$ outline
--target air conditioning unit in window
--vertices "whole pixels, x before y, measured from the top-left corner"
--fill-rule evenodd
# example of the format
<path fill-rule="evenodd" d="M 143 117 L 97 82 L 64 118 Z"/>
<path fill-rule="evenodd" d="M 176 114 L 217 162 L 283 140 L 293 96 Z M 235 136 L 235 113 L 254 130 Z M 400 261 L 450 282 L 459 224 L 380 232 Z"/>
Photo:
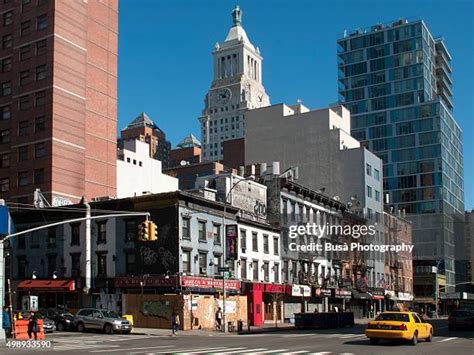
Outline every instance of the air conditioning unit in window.
<path fill-rule="evenodd" d="M 204 274 L 203 275 L 207 274 L 207 268 L 200 268 L 200 274 Z"/>
<path fill-rule="evenodd" d="M 244 247 L 241 248 L 242 253 L 245 253 L 246 252 L 246 248 Z"/>

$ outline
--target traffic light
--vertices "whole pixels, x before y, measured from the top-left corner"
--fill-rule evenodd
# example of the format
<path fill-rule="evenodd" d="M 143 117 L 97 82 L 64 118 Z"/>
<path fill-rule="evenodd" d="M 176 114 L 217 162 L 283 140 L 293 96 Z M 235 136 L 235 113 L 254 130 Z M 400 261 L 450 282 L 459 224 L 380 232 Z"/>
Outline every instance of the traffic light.
<path fill-rule="evenodd" d="M 144 241 L 148 241 L 149 239 L 149 221 L 145 221 L 141 223 L 140 224 L 138 230 L 138 239 Z"/>
<path fill-rule="evenodd" d="M 153 222 L 151 221 L 150 220 L 148 225 L 149 227 L 149 241 L 156 241 L 158 238 L 158 230 L 157 225 Z"/>

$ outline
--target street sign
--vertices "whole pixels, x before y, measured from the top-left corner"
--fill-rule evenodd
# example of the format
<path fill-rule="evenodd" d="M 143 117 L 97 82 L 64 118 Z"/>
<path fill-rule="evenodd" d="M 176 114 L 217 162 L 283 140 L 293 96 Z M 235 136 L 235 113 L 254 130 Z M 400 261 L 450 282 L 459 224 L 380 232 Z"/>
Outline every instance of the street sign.
<path fill-rule="evenodd" d="M 230 267 L 226 266 L 228 267 L 218 267 L 218 272 L 228 272 L 230 271 Z"/>

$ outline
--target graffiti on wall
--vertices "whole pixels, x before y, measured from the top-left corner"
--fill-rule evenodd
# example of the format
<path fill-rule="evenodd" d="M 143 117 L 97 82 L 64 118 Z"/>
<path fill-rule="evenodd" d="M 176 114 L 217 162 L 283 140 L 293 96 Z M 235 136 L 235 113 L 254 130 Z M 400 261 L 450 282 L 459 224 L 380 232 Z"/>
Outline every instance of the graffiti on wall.
<path fill-rule="evenodd" d="M 141 313 L 145 316 L 148 316 L 155 317 L 167 320 L 171 319 L 170 318 L 170 312 L 172 308 L 169 301 L 146 301 L 142 303 Z"/>

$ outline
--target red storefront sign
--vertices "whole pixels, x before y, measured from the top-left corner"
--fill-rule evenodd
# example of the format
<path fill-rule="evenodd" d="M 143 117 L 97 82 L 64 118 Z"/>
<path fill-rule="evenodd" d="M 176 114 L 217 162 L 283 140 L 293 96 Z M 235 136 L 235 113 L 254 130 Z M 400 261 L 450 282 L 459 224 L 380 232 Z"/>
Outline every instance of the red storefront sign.
<path fill-rule="evenodd" d="M 114 287 L 119 288 L 129 288 L 152 287 L 176 287 L 177 281 L 176 276 L 169 276 L 168 278 L 164 276 L 150 276 L 148 277 L 116 277 L 114 280 Z"/>
<path fill-rule="evenodd" d="M 211 278 L 190 276 L 181 276 L 181 286 L 186 287 L 200 289 L 198 288 L 205 289 L 222 289 L 223 285 L 223 280 Z M 239 291 L 241 285 L 240 281 L 236 280 L 226 280 L 226 290 L 234 290 Z"/>
<path fill-rule="evenodd" d="M 286 287 L 285 285 L 278 284 L 258 283 L 246 282 L 244 283 L 243 284 L 243 292 L 256 291 L 260 292 L 277 293 L 285 293 Z"/>

